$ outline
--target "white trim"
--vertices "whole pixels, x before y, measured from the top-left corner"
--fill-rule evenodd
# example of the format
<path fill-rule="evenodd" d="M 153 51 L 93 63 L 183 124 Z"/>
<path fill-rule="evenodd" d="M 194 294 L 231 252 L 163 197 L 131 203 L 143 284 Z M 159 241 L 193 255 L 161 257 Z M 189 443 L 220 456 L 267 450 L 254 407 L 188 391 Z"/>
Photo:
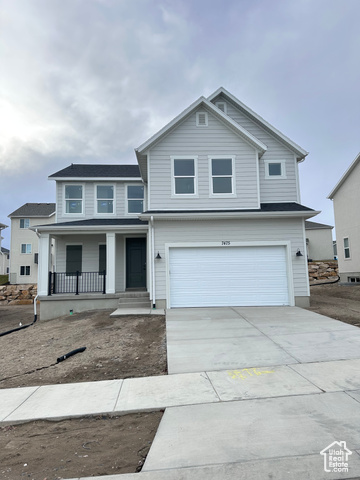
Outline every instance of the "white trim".
<path fill-rule="evenodd" d="M 183 199 L 184 198 L 198 198 L 198 155 L 178 155 L 170 155 L 171 163 L 171 198 Z M 175 185 L 174 164 L 174 160 L 194 160 L 194 177 L 190 176 L 186 178 L 194 178 L 194 194 L 179 194 L 175 193 Z"/>
<path fill-rule="evenodd" d="M 351 252 L 350 241 L 349 236 L 345 236 L 344 238 L 343 236 L 343 243 L 342 247 L 343 253 L 344 261 L 347 261 L 352 260 L 351 256 Z M 347 248 L 349 251 L 349 257 L 346 257 L 345 254 L 345 249 Z M 348 241 L 348 246 L 349 247 L 345 247 L 345 239 L 349 240 Z"/>
<path fill-rule="evenodd" d="M 302 258 L 306 259 L 305 260 L 306 281 L 307 295 L 308 296 L 310 297 L 310 291 L 309 276 L 308 263 L 307 259 L 308 255 L 308 246 L 306 240 L 306 235 L 305 220 L 304 218 L 302 222 L 303 242 L 303 251 L 304 253 Z"/>
<path fill-rule="evenodd" d="M 281 159 L 283 160 L 264 160 L 265 168 L 265 179 L 268 180 L 272 180 L 287 179 L 286 170 L 286 160 Z M 269 172 L 269 164 L 280 164 L 281 166 L 281 175 L 270 175 Z"/>
<path fill-rule="evenodd" d="M 108 183 L 100 182 L 102 183 L 95 183 L 94 186 L 94 213 L 95 217 L 107 218 L 116 216 L 116 184 L 110 182 Z M 98 199 L 97 194 L 97 187 L 99 186 L 108 186 L 113 187 L 113 199 L 112 197 L 113 205 L 113 212 L 111 213 L 99 213 L 98 210 L 98 200 L 112 200 L 110 199 Z"/>
<path fill-rule="evenodd" d="M 150 169 L 150 151 L 148 151 L 147 154 L 147 200 L 148 198 L 147 204 L 147 208 L 145 209 L 149 210 L 151 209 L 151 205 L 150 196 L 151 188 Z"/>
<path fill-rule="evenodd" d="M 220 87 L 206 99 L 210 102 L 219 95 L 221 94 L 229 99 L 239 108 L 245 112 L 264 127 L 269 130 L 277 137 L 287 144 L 298 156 L 299 160 L 302 161 L 309 153 L 303 149 L 298 145 L 282 133 L 256 113 L 239 100 L 233 95 L 224 88 Z"/>
<path fill-rule="evenodd" d="M 63 202 L 63 216 L 72 218 L 77 217 L 85 217 L 85 184 L 78 182 L 72 182 L 68 183 L 64 183 L 62 186 L 63 192 L 62 190 Z M 66 210 L 66 186 L 81 186 L 82 188 L 82 199 L 81 197 L 82 205 L 82 209 L 81 213 L 67 213 Z M 74 200 L 78 200 L 80 199 L 76 199 Z M 72 199 L 67 199 L 70 200 Z"/>
<path fill-rule="evenodd" d="M 289 301 L 289 306 L 295 306 L 295 294 L 293 274 L 292 263 L 291 241 L 263 241 L 241 242 L 231 241 L 231 246 L 224 246 L 221 241 L 216 242 L 189 242 L 169 243 L 165 243 L 166 278 L 166 308 L 171 308 L 170 285 L 170 248 L 209 248 L 213 247 L 222 248 L 247 247 L 265 246 L 284 246 L 286 253 L 286 261 L 287 277 Z"/>
<path fill-rule="evenodd" d="M 196 114 L 196 127 L 208 127 L 208 112 L 204 111 L 197 111 Z M 205 123 L 200 123 L 200 115 L 204 115 L 204 117 Z"/>
<path fill-rule="evenodd" d="M 209 184 L 209 198 L 227 198 L 236 197 L 236 178 L 235 163 L 236 155 L 208 155 L 208 162 Z M 231 178 L 231 182 L 232 192 L 230 193 L 213 193 L 213 179 L 214 177 L 212 173 L 212 159 L 216 160 L 218 159 L 231 160 L 232 168 L 232 176 L 226 175 L 216 175 L 215 178 L 220 177 L 224 177 Z"/>
<path fill-rule="evenodd" d="M 21 243 L 20 246 L 20 254 L 23 255 L 31 255 L 32 253 L 32 243 Z M 22 252 L 22 246 L 25 245 L 25 250 L 27 250 L 27 246 L 29 245 L 30 247 L 30 252 L 24 251 L 26 252 Z"/>
<path fill-rule="evenodd" d="M 127 217 L 136 218 L 141 214 L 144 212 L 138 212 L 130 213 L 129 214 L 128 207 L 128 200 L 142 200 L 140 199 L 129 199 L 128 196 L 128 186 L 139 186 L 143 187 L 143 199 L 142 197 L 143 205 L 143 211 L 144 211 L 145 203 L 145 187 L 143 183 L 141 182 L 138 183 L 140 184 L 133 185 L 125 184 L 125 214 Z"/>
<path fill-rule="evenodd" d="M 255 154 L 256 158 L 255 159 L 256 169 L 257 187 L 257 208 L 261 209 L 261 201 L 260 197 L 261 193 L 260 188 L 260 177 L 259 164 L 260 160 L 259 155 L 259 153 L 256 149 Z"/>
<path fill-rule="evenodd" d="M 267 150 L 267 146 L 230 117 L 216 107 L 212 103 L 202 96 L 166 125 L 154 135 L 136 149 L 135 150 L 137 157 L 145 152 L 171 129 L 188 115 L 201 105 L 203 105 L 213 114 L 224 121 L 228 126 L 233 128 L 237 134 L 238 134 L 246 141 L 263 153 Z"/>
<path fill-rule="evenodd" d="M 297 195 L 297 203 L 301 204 L 301 199 L 300 184 L 299 173 L 299 169 L 298 164 L 296 160 L 296 156 L 294 154 L 294 164 L 296 181 Z"/>
<path fill-rule="evenodd" d="M 172 209 L 167 213 L 162 213 L 157 216 L 156 211 L 145 214 L 139 216 L 139 218 L 146 220 L 150 219 L 150 215 L 159 220 L 170 220 L 168 219 L 177 220 L 193 220 L 198 221 L 204 219 L 213 219 L 236 218 L 257 218 L 261 217 L 272 218 L 292 218 L 296 217 L 311 218 L 322 212 L 318 211 L 303 211 L 261 212 L 263 211 L 256 212 L 240 211 L 240 209 L 226 209 L 226 212 L 220 209 L 216 210 L 220 213 L 216 213 L 215 209 L 211 212 L 198 210 L 197 212 L 183 212 L 184 209 Z M 180 212 L 178 215 L 171 212 L 176 211 Z"/>
<path fill-rule="evenodd" d="M 327 197 L 328 199 L 332 200 L 335 194 L 345 181 L 360 161 L 360 153 L 359 153 L 346 171 L 342 176 L 339 181 L 334 188 L 329 194 Z"/>

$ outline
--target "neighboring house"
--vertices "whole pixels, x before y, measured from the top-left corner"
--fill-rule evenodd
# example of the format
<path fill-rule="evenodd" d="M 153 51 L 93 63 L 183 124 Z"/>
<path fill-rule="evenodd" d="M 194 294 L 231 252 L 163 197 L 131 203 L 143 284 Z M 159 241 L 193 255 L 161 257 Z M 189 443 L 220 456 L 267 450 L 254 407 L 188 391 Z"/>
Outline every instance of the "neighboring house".
<path fill-rule="evenodd" d="M 51 223 L 55 221 L 55 203 L 27 203 L 8 215 L 11 220 L 10 268 L 9 281 L 12 284 L 28 284 L 37 283 L 38 277 L 38 237 L 35 231 L 31 230 L 34 225 Z"/>
<path fill-rule="evenodd" d="M 341 283 L 360 283 L 360 211 L 359 207 L 360 203 L 360 152 L 328 196 L 333 202 L 335 219 L 336 239 L 339 270 L 339 274 Z"/>
<path fill-rule="evenodd" d="M 314 222 L 310 221 L 306 221 L 305 224 L 306 235 L 307 255 L 309 260 L 317 261 L 318 260 L 334 260 L 334 251 L 332 235 L 332 229 L 335 227 L 324 224 Z"/>
<path fill-rule="evenodd" d="M 201 97 L 156 134 L 136 149 L 138 165 L 72 165 L 50 176 L 56 181 L 57 199 L 57 224 L 37 227 L 40 238 L 39 271 L 39 291 L 43 318 L 91 308 L 113 308 L 126 291 L 147 291 L 153 307 L 164 308 L 210 306 L 309 305 L 309 289 L 306 253 L 305 220 L 319 213 L 300 204 L 298 163 L 303 161 L 308 153 L 289 139 L 224 89 L 220 88 L 208 98 Z M 57 241 L 55 271 L 50 274 L 52 265 L 49 261 L 50 246 L 54 237 Z"/>
<path fill-rule="evenodd" d="M 9 250 L 5 248 L 1 245 L 3 238 L 1 235 L 1 231 L 8 227 L 7 225 L 0 223 L 0 275 L 5 275 L 9 273 L 9 260 L 10 254 Z"/>

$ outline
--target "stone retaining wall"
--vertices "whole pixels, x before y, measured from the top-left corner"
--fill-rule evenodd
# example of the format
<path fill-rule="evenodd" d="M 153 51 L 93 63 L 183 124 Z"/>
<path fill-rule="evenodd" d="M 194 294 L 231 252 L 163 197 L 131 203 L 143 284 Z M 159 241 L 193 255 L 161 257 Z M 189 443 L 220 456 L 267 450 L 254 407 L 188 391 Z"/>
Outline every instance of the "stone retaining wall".
<path fill-rule="evenodd" d="M 338 263 L 335 259 L 330 261 L 314 261 L 308 262 L 309 278 L 310 284 L 323 283 L 329 281 L 336 281 L 338 274 Z"/>
<path fill-rule="evenodd" d="M 34 299 L 37 294 L 37 284 L 24 284 L 20 285 L 6 285 L 0 286 L 0 306 L 5 305 L 23 305 L 32 304 Z"/>

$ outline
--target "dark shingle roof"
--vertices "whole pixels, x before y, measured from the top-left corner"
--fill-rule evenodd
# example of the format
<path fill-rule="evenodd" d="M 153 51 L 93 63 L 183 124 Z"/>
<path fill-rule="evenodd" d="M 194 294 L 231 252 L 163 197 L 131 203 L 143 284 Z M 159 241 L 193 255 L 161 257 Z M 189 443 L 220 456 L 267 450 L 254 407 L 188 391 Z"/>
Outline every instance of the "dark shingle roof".
<path fill-rule="evenodd" d="M 49 217 L 55 213 L 56 207 L 56 203 L 27 203 L 8 215 L 8 217 Z"/>
<path fill-rule="evenodd" d="M 196 213 L 200 214 L 202 213 L 241 212 L 280 212 L 282 212 L 315 211 L 312 209 L 297 203 L 292 202 L 290 203 L 262 203 L 260 209 L 248 209 L 230 210 L 226 209 L 222 210 L 165 210 L 150 210 L 143 213 L 148 214 L 159 214 L 180 213 L 178 214 L 187 213 Z"/>
<path fill-rule="evenodd" d="M 49 178 L 115 178 L 140 178 L 140 173 L 138 165 L 134 164 L 128 164 L 124 165 L 116 164 L 107 165 L 95 164 L 71 164 L 71 165 L 49 176 Z"/>
<path fill-rule="evenodd" d="M 63 222 L 45 225 L 47 227 L 62 227 L 71 226 L 78 227 L 85 226 L 83 227 L 92 226 L 119 226 L 146 225 L 149 223 L 133 217 L 128 219 L 90 219 L 73 221 L 67 222 Z"/>
<path fill-rule="evenodd" d="M 9 254 L 10 253 L 9 249 L 5 248 L 6 247 L 1 247 L 1 252 L 5 254 Z"/>
<path fill-rule="evenodd" d="M 309 221 L 305 221 L 305 229 L 307 230 L 318 229 L 322 229 L 335 228 L 332 226 L 315 222 Z"/>

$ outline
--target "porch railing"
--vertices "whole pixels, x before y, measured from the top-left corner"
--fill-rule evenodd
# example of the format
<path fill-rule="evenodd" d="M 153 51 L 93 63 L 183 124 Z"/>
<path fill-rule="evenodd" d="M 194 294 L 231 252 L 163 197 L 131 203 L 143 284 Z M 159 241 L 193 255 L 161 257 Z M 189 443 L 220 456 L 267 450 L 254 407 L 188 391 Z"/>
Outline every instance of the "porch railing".
<path fill-rule="evenodd" d="M 72 294 L 78 295 L 81 293 L 106 293 L 106 272 L 80 272 L 78 271 L 73 273 L 59 272 L 49 272 L 48 293 L 49 296 L 56 294 Z"/>

